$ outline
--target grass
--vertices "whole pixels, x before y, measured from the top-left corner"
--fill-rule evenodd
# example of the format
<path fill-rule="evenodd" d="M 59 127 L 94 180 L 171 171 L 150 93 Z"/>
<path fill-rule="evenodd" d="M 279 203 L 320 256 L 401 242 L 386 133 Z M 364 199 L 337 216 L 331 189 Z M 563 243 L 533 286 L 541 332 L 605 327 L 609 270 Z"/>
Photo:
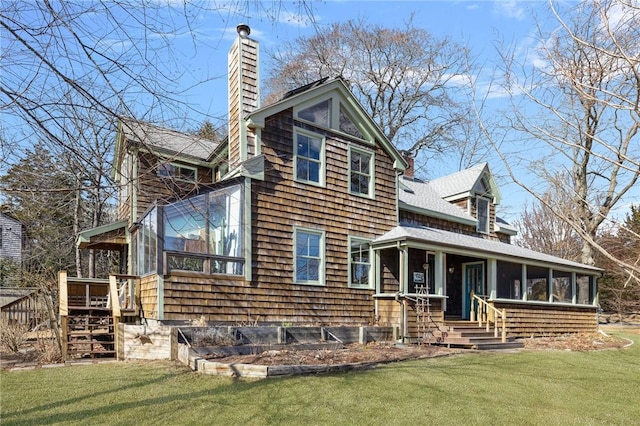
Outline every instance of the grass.
<path fill-rule="evenodd" d="M 24 371 L 0 372 L 1 425 L 73 424 L 166 425 L 189 424 L 220 424 L 229 425 L 292 424 L 298 425 L 341 424 L 393 425 L 398 424 L 522 424 L 539 425 L 635 424 L 640 418 L 640 334 L 621 334 L 636 341 L 629 349 L 594 352 L 567 352 L 475 353 L 452 357 L 396 363 L 368 371 L 343 374 L 284 378 L 249 382 L 196 374 L 179 364 L 168 362 L 132 362 L 110 363 Z"/>

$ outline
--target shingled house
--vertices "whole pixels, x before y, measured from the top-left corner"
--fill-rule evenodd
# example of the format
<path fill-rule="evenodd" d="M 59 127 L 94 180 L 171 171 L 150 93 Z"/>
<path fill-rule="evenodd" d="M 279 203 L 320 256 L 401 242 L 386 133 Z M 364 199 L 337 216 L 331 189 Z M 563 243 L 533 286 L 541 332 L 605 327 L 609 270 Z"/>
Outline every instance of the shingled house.
<path fill-rule="evenodd" d="M 495 215 L 501 196 L 487 163 L 439 179 L 423 181 L 413 177 L 412 160 L 396 150 L 356 99 L 343 79 L 324 79 L 286 94 L 281 100 L 266 106 L 259 106 L 258 43 L 249 37 L 249 27 L 242 26 L 229 54 L 229 139 L 219 144 L 131 119 L 122 119 L 117 132 L 114 175 L 120 183 L 119 222 L 84 232 L 77 241 L 81 248 L 102 248 L 122 251 L 122 272 L 136 277 L 142 315 L 147 322 L 176 323 L 202 318 L 210 322 L 237 323 L 395 326 L 406 338 L 415 334 L 425 305 L 432 321 L 477 319 L 480 304 L 489 312 L 506 313 L 508 334 L 515 336 L 594 330 L 596 326 L 596 280 L 601 270 L 510 244 L 517 231 Z"/>

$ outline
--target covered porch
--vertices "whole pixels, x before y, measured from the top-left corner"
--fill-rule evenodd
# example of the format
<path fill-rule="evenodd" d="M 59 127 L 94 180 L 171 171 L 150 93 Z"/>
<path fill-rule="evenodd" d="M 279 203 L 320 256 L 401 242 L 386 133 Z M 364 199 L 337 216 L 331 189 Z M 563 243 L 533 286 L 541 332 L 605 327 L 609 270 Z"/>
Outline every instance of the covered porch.
<path fill-rule="evenodd" d="M 597 278 L 601 273 L 600 269 L 493 240 L 420 226 L 399 226 L 374 241 L 373 246 L 377 270 L 375 287 L 376 317 L 381 325 L 392 325 L 400 328 L 402 337 L 413 338 L 420 329 L 420 311 L 416 304 L 420 298 L 428 300 L 428 321 L 436 328 L 451 320 L 502 321 L 501 312 L 506 312 L 506 332 L 511 336 L 523 337 L 576 332 L 593 331 L 597 328 Z"/>

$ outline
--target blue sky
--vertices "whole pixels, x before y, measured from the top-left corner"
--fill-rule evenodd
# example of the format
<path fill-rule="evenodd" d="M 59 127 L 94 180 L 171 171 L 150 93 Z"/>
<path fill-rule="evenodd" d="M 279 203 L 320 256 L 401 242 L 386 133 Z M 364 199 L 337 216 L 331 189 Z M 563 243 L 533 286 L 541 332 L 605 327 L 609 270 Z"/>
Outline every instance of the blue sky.
<path fill-rule="evenodd" d="M 206 25 L 201 25 L 198 29 L 202 37 L 208 39 L 209 50 L 201 50 L 192 58 L 196 81 L 205 74 L 210 77 L 226 76 L 226 53 L 236 34 L 235 27 L 237 23 L 247 23 L 251 28 L 251 37 L 258 41 L 262 52 L 261 75 L 263 80 L 267 77 L 268 63 L 265 52 L 269 50 L 277 50 L 280 43 L 302 36 L 310 36 L 319 28 L 351 19 L 363 19 L 370 23 L 390 27 L 402 27 L 411 17 L 415 26 L 423 28 L 438 37 L 448 37 L 471 48 L 472 54 L 486 69 L 487 78 L 499 60 L 497 49 L 501 43 L 516 46 L 517 51 L 525 55 L 529 47 L 535 46 L 535 14 L 545 15 L 549 6 L 547 1 L 315 1 L 311 3 L 312 20 L 307 12 L 298 2 L 283 2 L 277 12 L 268 13 L 259 7 L 235 9 L 230 7 L 206 17 Z M 226 82 L 225 78 L 215 78 L 209 82 L 199 85 L 189 93 L 189 104 L 195 106 L 209 117 L 223 117 L 226 112 L 226 95 Z M 516 219 L 522 206 L 530 199 L 520 187 L 504 179 L 499 182 L 503 198 L 502 214 L 509 220 Z M 457 163 L 439 162 L 436 176 L 457 171 Z M 490 165 L 495 174 L 504 175 L 500 159 L 489 159 Z M 262 2 L 264 8 L 272 7 L 275 2 Z M 495 97 L 492 102 L 498 107 L 501 98 Z"/>
<path fill-rule="evenodd" d="M 206 119 L 225 119 L 227 106 L 227 52 L 236 35 L 235 27 L 239 23 L 248 23 L 252 30 L 251 37 L 260 42 L 261 52 L 261 76 L 263 81 L 269 71 L 266 51 L 277 50 L 282 43 L 303 36 L 312 36 L 318 28 L 323 28 L 335 22 L 363 19 L 372 24 L 396 28 L 401 27 L 413 16 L 413 25 L 425 29 L 437 37 L 450 37 L 453 41 L 470 46 L 471 53 L 485 69 L 480 75 L 488 82 L 494 68 L 500 63 L 499 45 L 512 46 L 524 63 L 536 61 L 532 48 L 536 46 L 536 24 L 541 22 L 550 25 L 558 25 L 548 20 L 549 5 L 547 1 L 470 1 L 308 1 L 307 6 L 293 1 L 269 0 L 260 2 L 240 0 L 209 0 L 209 11 L 191 10 L 194 24 L 181 30 L 162 34 L 162 41 L 170 44 L 172 52 L 145 50 L 161 68 L 167 69 L 174 89 L 183 103 L 167 115 L 148 117 L 141 114 L 140 119 L 159 119 L 180 130 L 193 130 Z M 503 198 L 502 215 L 509 220 L 516 219 L 524 204 L 533 200 L 523 189 L 505 179 L 500 179 L 499 183 Z M 91 27 L 95 37 L 115 55 L 135 49 L 125 40 L 109 39 L 110 27 L 101 28 L 99 20 L 104 18 L 96 15 L 87 19 L 96 19 Z M 182 0 L 166 0 L 149 3 L 155 5 L 166 5 L 167 16 L 157 26 L 170 28 L 184 10 Z M 457 171 L 457 163 L 444 161 L 437 164 L 437 171 L 430 178 Z M 128 104 L 135 112 L 144 111 L 145 99 L 134 92 Z M 640 200 L 640 189 L 636 188 L 619 207 L 623 213 L 628 212 L 628 203 Z M 500 158 L 488 158 L 493 174 L 504 176 L 504 168 Z M 507 99 L 494 92 L 490 107 L 497 108 Z M 531 158 L 536 158 L 536 146 L 519 146 Z M 127 30 L 140 25 L 134 19 L 124 23 Z"/>

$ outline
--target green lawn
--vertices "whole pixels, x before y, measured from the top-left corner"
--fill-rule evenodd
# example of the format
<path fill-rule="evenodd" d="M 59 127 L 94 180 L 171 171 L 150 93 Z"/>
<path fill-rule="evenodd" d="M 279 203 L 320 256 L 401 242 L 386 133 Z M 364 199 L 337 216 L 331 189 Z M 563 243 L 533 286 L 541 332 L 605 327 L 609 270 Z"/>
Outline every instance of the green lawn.
<path fill-rule="evenodd" d="M 586 425 L 591 424 L 638 424 L 640 420 L 640 334 L 623 334 L 637 342 L 628 349 L 585 353 L 562 351 L 501 354 L 481 353 L 392 364 L 369 371 L 330 375 L 283 378 L 249 382 L 196 374 L 178 364 L 167 362 L 123 362 L 25 371 L 1 372 L 1 425 L 71 424 L 166 425 L 189 424 L 289 424 L 302 425 L 325 424 L 409 425 L 432 424 Z"/>

